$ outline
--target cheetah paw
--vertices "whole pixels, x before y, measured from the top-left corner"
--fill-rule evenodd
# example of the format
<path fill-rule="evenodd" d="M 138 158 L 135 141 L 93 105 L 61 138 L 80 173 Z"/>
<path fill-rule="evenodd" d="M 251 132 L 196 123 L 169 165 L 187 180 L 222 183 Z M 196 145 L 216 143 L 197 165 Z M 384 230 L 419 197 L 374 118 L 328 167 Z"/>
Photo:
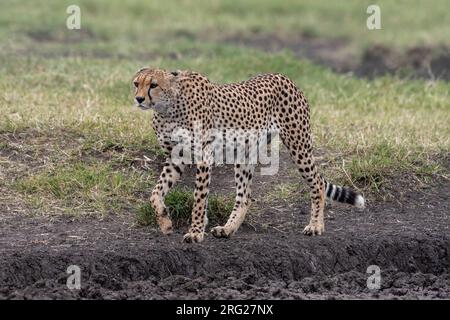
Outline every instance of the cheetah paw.
<path fill-rule="evenodd" d="M 211 231 L 212 235 L 217 238 L 229 238 L 231 235 L 231 233 L 226 227 L 222 226 L 217 226 L 211 229 Z"/>
<path fill-rule="evenodd" d="M 166 235 L 168 235 L 172 233 L 173 232 L 172 227 L 172 221 L 167 217 L 159 217 L 157 220 L 159 226 L 162 233 Z"/>
<path fill-rule="evenodd" d="M 202 232 L 189 232 L 185 234 L 183 238 L 183 242 L 188 243 L 198 243 L 203 241 L 204 237 L 204 233 Z"/>
<path fill-rule="evenodd" d="M 308 224 L 303 231 L 303 234 L 310 236 L 320 235 L 324 232 L 324 228 L 323 224 Z"/>

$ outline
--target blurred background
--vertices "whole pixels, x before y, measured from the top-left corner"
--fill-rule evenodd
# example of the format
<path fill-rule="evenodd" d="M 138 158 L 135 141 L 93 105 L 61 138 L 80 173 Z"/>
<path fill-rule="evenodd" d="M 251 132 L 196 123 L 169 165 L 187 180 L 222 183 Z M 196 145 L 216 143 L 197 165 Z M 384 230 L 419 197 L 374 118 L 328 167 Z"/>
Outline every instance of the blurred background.
<path fill-rule="evenodd" d="M 255 48 L 262 52 L 288 51 L 299 57 L 323 63 L 339 71 L 358 71 L 361 75 L 393 70 L 399 67 L 420 69 L 433 62 L 433 71 L 448 74 L 448 63 L 445 70 L 438 70 L 438 64 L 443 67 L 443 53 L 447 54 L 450 36 L 450 19 L 447 14 L 449 2 L 444 0 L 420 1 L 379 1 L 375 3 L 380 9 L 381 30 L 369 30 L 365 24 L 370 15 L 366 11 L 373 1 L 360 1 L 352 0 L 343 2 L 315 1 L 275 1 L 271 0 L 225 1 L 220 0 L 204 1 L 180 0 L 163 2 L 157 1 L 129 1 L 108 0 L 86 1 L 32 1 L 2 0 L 0 18 L 1 53 L 19 56 L 55 58 L 60 57 L 74 57 L 133 60 L 137 63 L 161 63 L 161 60 L 211 59 L 223 56 L 239 47 Z M 69 30 L 65 25 L 70 14 L 65 11 L 72 5 L 79 6 L 81 15 L 79 30 Z M 362 70 L 361 65 L 365 61 L 367 70 Z"/>
<path fill-rule="evenodd" d="M 267 51 L 276 50 L 291 51 L 300 56 L 327 63 L 339 69 L 355 67 L 362 54 L 376 47 L 391 58 L 401 59 L 402 50 L 420 48 L 413 53 L 427 59 L 430 51 L 446 48 L 450 37 L 450 19 L 447 14 L 448 0 L 418 1 L 349 1 L 341 2 L 319 1 L 291 1 L 255 0 L 239 1 L 205 0 L 195 1 L 183 0 L 162 2 L 156 1 L 127 1 L 109 0 L 87 1 L 28 1 L 2 0 L 3 9 L 0 15 L 2 47 L 4 53 L 53 57 L 77 56 L 108 59 L 113 58 L 132 59 L 136 61 L 155 62 L 162 57 L 178 60 L 205 56 L 202 52 L 209 52 L 208 57 L 217 56 L 237 44 Z M 366 11 L 374 3 L 381 9 L 381 30 L 369 30 L 366 26 L 366 20 L 370 15 Z M 81 13 L 80 30 L 68 30 L 65 25 L 69 14 L 65 11 L 72 5 L 79 6 Z M 388 61 L 387 57 L 380 54 L 378 62 L 388 64 L 384 67 L 408 66 L 407 61 Z M 418 58 L 415 64 L 421 64 Z"/>

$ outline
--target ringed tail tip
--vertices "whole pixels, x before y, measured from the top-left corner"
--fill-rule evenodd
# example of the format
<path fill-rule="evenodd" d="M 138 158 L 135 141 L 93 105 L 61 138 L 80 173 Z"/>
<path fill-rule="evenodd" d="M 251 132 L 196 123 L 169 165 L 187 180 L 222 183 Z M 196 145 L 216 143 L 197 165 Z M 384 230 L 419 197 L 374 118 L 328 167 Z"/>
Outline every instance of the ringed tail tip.
<path fill-rule="evenodd" d="M 365 200 L 363 196 L 358 194 L 355 199 L 354 205 L 358 208 L 365 208 Z"/>

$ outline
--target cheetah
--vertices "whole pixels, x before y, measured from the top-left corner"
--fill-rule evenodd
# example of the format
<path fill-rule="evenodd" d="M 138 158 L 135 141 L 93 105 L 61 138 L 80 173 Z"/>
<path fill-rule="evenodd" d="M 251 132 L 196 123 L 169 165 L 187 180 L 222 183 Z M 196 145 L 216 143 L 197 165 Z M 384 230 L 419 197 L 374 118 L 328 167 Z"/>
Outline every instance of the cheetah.
<path fill-rule="evenodd" d="M 169 212 L 164 203 L 165 196 L 180 178 L 189 162 L 183 161 L 174 161 L 173 152 L 175 145 L 171 135 L 176 128 L 184 128 L 188 133 L 197 130 L 200 137 L 200 148 L 205 156 L 196 162 L 196 177 L 193 208 L 190 228 L 182 240 L 189 243 L 203 241 L 207 222 L 207 206 L 212 166 L 213 140 L 209 134 L 212 129 L 226 130 L 232 129 L 264 131 L 270 129 L 276 129 L 282 142 L 286 146 L 300 173 L 310 187 L 311 209 L 309 224 L 302 230 L 305 235 L 321 235 L 324 231 L 324 214 L 325 198 L 363 208 L 365 200 L 362 195 L 350 189 L 335 185 L 325 180 L 319 173 L 314 160 L 310 123 L 310 107 L 304 95 L 289 78 L 281 74 L 261 74 L 239 83 L 217 84 L 210 81 L 204 76 L 194 71 L 168 71 L 160 69 L 142 68 L 133 77 L 136 105 L 143 110 L 153 109 L 152 125 L 161 147 L 165 152 L 167 158 L 156 185 L 151 194 L 150 201 L 155 213 L 159 227 L 163 234 L 170 234 L 172 230 L 172 223 Z M 226 225 L 213 227 L 210 232 L 217 238 L 227 238 L 234 234 L 243 222 L 251 202 L 251 185 L 256 165 L 248 163 L 234 163 L 236 191 L 235 203 Z"/>

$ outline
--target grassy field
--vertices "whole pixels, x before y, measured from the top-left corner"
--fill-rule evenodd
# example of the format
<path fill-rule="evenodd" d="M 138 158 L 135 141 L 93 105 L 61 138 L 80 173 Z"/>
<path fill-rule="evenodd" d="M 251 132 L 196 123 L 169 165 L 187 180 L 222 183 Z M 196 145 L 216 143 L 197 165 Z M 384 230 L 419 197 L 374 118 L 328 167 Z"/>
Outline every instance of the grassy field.
<path fill-rule="evenodd" d="M 143 65 L 194 70 L 204 73 L 215 82 L 239 81 L 257 73 L 280 72 L 291 77 L 306 94 L 312 107 L 312 125 L 315 141 L 325 175 L 338 183 L 357 186 L 367 194 L 384 196 L 398 177 L 408 175 L 419 184 L 430 183 L 437 177 L 448 177 L 446 163 L 450 149 L 450 84 L 442 81 L 408 80 L 393 76 L 378 77 L 374 80 L 358 79 L 348 75 L 340 75 L 305 60 L 300 60 L 288 51 L 271 54 L 212 40 L 227 34 L 261 32 L 291 35 L 299 33 L 328 38 L 347 38 L 354 47 L 361 49 L 376 43 L 402 48 L 420 44 L 448 44 L 450 28 L 446 1 L 378 1 L 382 11 L 382 31 L 368 31 L 365 26 L 367 1 L 347 1 L 343 4 L 326 1 L 171 1 L 166 3 L 135 1 L 78 1 L 82 16 L 82 30 L 66 30 L 66 8 L 70 1 L 46 1 L 44 6 L 30 1 L 3 0 L 0 15 L 0 178 L 1 200 L 6 203 L 22 200 L 29 211 L 43 213 L 103 214 L 123 211 L 147 212 L 147 197 L 158 173 L 151 166 L 143 170 L 141 165 L 146 159 L 159 160 L 160 154 L 154 134 L 150 128 L 151 114 L 133 108 L 130 80 L 134 72 Z M 229 204 L 218 196 L 216 205 L 218 213 Z M 177 195 L 188 202 L 182 190 Z"/>

